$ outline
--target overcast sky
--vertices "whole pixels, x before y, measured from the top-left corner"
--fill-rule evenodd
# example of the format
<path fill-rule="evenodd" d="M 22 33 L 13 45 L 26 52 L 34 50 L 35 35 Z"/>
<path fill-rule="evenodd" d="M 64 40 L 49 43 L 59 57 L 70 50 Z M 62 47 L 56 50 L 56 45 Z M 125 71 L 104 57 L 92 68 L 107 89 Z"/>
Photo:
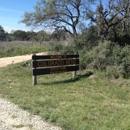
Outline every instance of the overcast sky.
<path fill-rule="evenodd" d="M 19 23 L 18 23 L 22 18 L 24 14 L 25 11 L 29 12 L 34 11 L 34 8 L 33 7 L 37 4 L 35 3 L 39 0 L 0 0 L 0 24 L 4 29 L 5 31 L 10 32 L 12 30 L 23 30 L 27 31 L 33 29 L 30 27 L 26 27 L 25 24 Z"/>

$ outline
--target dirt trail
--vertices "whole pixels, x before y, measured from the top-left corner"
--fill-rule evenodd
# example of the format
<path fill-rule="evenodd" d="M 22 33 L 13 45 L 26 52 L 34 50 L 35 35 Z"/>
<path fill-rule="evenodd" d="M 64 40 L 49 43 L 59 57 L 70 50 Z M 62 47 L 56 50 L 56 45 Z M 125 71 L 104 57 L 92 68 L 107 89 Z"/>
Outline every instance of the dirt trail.
<path fill-rule="evenodd" d="M 0 67 L 4 67 L 10 64 L 15 63 L 26 61 L 31 59 L 32 58 L 32 54 L 28 55 L 24 55 L 11 57 L 0 58 Z M 37 55 L 44 54 L 48 54 L 45 52 L 41 53 L 37 53 Z"/>

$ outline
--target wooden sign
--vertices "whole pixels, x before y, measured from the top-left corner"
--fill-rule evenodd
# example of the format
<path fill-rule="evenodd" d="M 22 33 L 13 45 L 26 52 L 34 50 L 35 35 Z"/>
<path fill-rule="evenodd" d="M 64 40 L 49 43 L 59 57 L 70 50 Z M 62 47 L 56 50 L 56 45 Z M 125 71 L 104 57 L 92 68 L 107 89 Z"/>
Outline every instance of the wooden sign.
<path fill-rule="evenodd" d="M 33 83 L 34 85 L 38 83 L 37 82 L 36 76 L 39 75 L 49 74 L 60 73 L 71 71 L 74 71 L 75 75 L 73 76 L 76 76 L 76 72 L 79 68 L 79 55 L 35 55 L 35 53 L 32 57 L 33 62 L 32 60 L 33 74 Z"/>
<path fill-rule="evenodd" d="M 45 67 L 58 66 L 62 66 L 67 65 L 65 66 L 69 65 L 72 65 L 79 64 L 79 59 L 63 59 L 65 60 L 58 59 L 60 60 L 56 59 L 58 60 L 43 60 L 37 61 L 33 61 L 33 68 L 40 67 Z"/>

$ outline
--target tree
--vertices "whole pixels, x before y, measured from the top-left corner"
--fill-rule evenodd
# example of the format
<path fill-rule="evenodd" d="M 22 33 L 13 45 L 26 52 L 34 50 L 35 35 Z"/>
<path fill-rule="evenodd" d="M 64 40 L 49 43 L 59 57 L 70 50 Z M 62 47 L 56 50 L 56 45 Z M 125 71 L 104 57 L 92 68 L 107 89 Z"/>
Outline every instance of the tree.
<path fill-rule="evenodd" d="M 0 41 L 6 40 L 6 34 L 2 26 L 0 26 Z"/>
<path fill-rule="evenodd" d="M 23 40 L 23 41 L 27 39 L 27 33 L 25 31 L 19 30 L 17 30 L 13 32 L 13 36 L 18 40 Z"/>
<path fill-rule="evenodd" d="M 40 42 L 40 46 L 41 45 L 43 41 L 49 41 L 50 39 L 49 33 L 48 35 L 47 32 L 46 33 L 43 29 L 42 31 L 37 32 L 37 37 L 36 35 L 35 39 L 38 39 L 36 40 Z"/>
<path fill-rule="evenodd" d="M 77 27 L 79 23 L 85 20 L 85 15 L 88 8 L 88 3 L 90 2 L 94 2 L 94 0 L 41 0 L 39 3 L 38 1 L 35 7 L 35 12 L 31 12 L 31 13 L 26 12 L 25 11 L 23 20 L 20 21 L 28 26 L 41 26 L 54 28 L 60 30 L 64 30 L 70 34 L 74 36 L 76 36 L 78 33 Z"/>
<path fill-rule="evenodd" d="M 70 34 L 64 30 L 60 29 L 53 31 L 52 35 L 51 33 L 51 37 L 54 41 L 54 39 L 57 40 L 65 40 L 70 38 Z"/>
<path fill-rule="evenodd" d="M 87 15 L 91 20 L 92 22 L 96 23 L 98 30 L 97 28 L 98 34 L 99 36 L 102 40 L 107 39 L 107 40 L 112 39 L 116 42 L 118 39 L 119 35 L 121 35 L 121 33 L 127 32 L 130 27 L 129 21 L 130 15 L 129 16 L 130 10 L 130 1 L 128 0 L 109 0 L 107 5 L 106 6 L 104 5 L 103 4 L 102 0 L 99 0 L 99 4 L 95 12 L 90 11 Z"/>
<path fill-rule="evenodd" d="M 38 33 L 31 31 L 27 31 L 26 34 L 27 35 L 26 38 L 27 41 L 32 40 L 34 36 L 35 37 L 37 34 Z"/>

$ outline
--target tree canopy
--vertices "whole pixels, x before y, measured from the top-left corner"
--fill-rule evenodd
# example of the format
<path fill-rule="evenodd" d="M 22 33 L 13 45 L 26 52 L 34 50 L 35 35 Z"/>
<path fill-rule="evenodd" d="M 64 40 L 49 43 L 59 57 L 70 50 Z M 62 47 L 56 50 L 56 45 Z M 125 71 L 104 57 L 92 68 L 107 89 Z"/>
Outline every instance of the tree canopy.
<path fill-rule="evenodd" d="M 108 0 L 107 4 L 105 6 L 102 1 L 103 0 L 99 0 L 99 2 L 95 12 L 94 11 L 90 11 L 87 16 L 90 18 L 93 23 L 96 23 L 98 34 L 101 39 L 106 39 L 108 40 L 113 39 L 115 42 L 118 41 L 119 37 L 122 35 L 129 34 L 130 29 L 130 25 L 129 21 L 130 17 L 130 1 L 128 0 Z"/>
<path fill-rule="evenodd" d="M 72 35 L 77 35 L 78 31 L 77 30 L 78 24 L 84 21 L 86 16 L 86 13 L 89 7 L 89 2 L 94 2 L 94 0 L 40 0 L 36 5 L 34 8 L 35 8 L 35 11 L 33 12 L 26 12 L 25 11 L 23 20 L 20 21 L 28 26 L 39 26 L 50 27 L 54 29 L 60 29 L 64 30 Z"/>
<path fill-rule="evenodd" d="M 17 30 L 13 32 L 13 36 L 18 40 L 24 40 L 22 41 L 26 40 L 27 37 L 27 33 L 25 31 L 19 30 Z"/>
<path fill-rule="evenodd" d="M 0 41 L 2 41 L 6 39 L 6 33 L 3 27 L 0 25 Z"/>

